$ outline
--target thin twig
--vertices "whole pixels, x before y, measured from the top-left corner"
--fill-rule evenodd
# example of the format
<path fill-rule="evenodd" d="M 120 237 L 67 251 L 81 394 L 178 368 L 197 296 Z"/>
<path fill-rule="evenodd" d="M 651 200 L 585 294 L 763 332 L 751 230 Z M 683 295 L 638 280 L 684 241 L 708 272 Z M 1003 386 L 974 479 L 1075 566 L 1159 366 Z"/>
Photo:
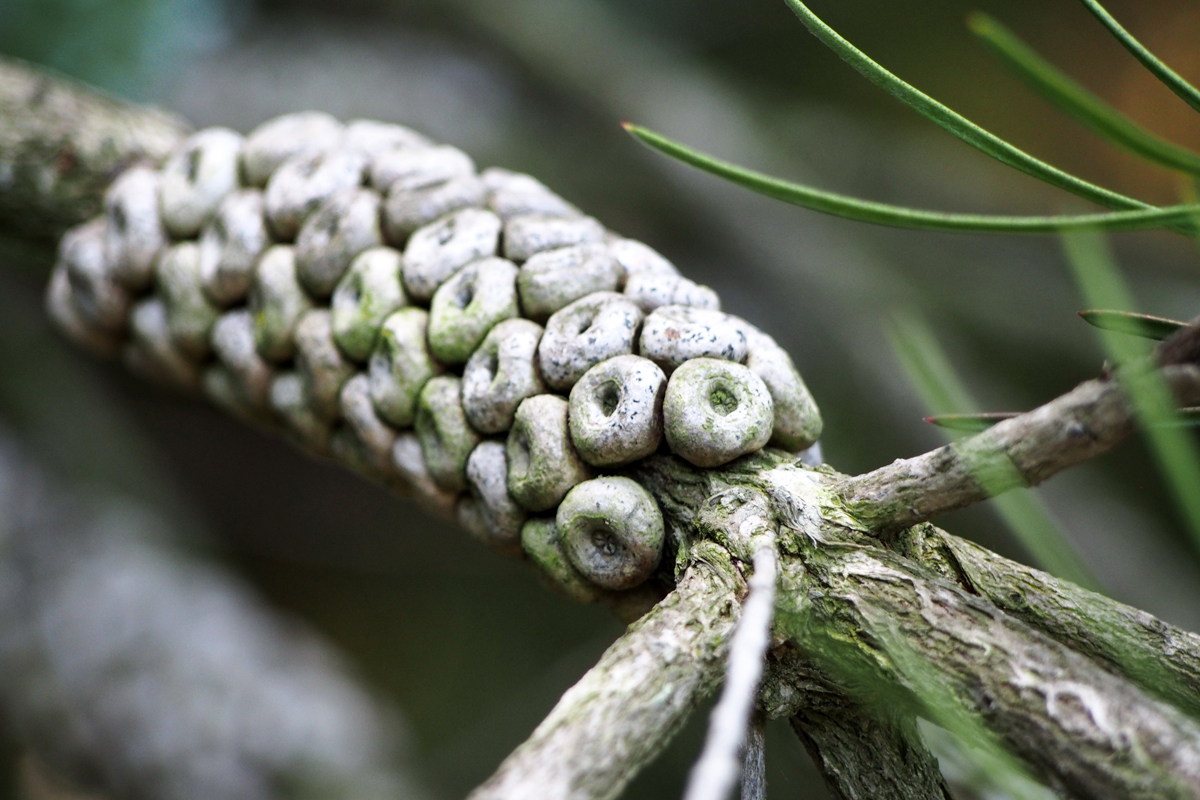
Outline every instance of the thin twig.
<path fill-rule="evenodd" d="M 1063 470 L 1108 451 L 1134 430 L 1134 412 L 1118 382 L 1112 376 L 1088 381 L 1041 407 L 1002 422 L 981 433 L 914 458 L 898 460 L 873 472 L 841 480 L 836 488 L 848 510 L 869 530 L 886 532 L 902 529 L 978 502 L 1008 490 L 1036 485 Z M 1190 405 L 1200 402 L 1200 369 L 1193 363 L 1176 363 L 1163 369 L 1163 376 L 1181 404 Z"/>
<path fill-rule="evenodd" d="M 743 761 L 740 800 L 766 800 L 765 749 L 766 715 L 760 710 L 754 713 L 749 726 Z"/>
<path fill-rule="evenodd" d="M 712 714 L 706 743 L 700 758 L 692 769 L 684 800 L 725 800 L 737 784 L 741 766 L 741 754 L 763 671 L 763 662 L 770 639 L 770 628 L 774 612 L 778 566 L 778 556 L 773 538 L 763 536 L 759 540 L 753 556 L 754 572 L 750 580 L 750 593 L 743 605 L 742 615 L 735 632 L 729 655 L 725 684 L 720 700 Z"/>

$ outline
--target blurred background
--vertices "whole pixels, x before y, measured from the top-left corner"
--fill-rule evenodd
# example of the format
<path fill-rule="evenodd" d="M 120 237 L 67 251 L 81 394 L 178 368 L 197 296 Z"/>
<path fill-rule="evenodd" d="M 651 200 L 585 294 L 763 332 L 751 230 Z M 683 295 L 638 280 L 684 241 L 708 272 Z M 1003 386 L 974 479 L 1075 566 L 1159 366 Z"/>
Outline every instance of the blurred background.
<path fill-rule="evenodd" d="M 243 132 L 280 113 L 303 109 L 400 122 L 462 148 L 480 163 L 530 172 L 612 229 L 646 241 L 789 349 L 826 414 L 825 457 L 841 471 L 860 472 L 943 443 L 889 347 L 884 327 L 893 311 L 915 311 L 925 316 L 983 406 L 996 410 L 1029 409 L 1097 373 L 1103 358 L 1054 237 L 981 237 L 881 230 L 774 203 L 677 166 L 637 145 L 617 124 L 631 119 L 735 162 L 847 193 L 929 209 L 1026 214 L 1075 209 L 1071 198 L 990 161 L 891 101 L 809 36 L 780 0 L 258 0 L 1 0 L 0 52 L 45 65 L 125 97 L 174 109 L 197 126 L 226 125 Z M 39 309 L 53 250 L 8 238 L 0 244 L 0 418 L 62 482 L 134 500 L 169 522 L 178 552 L 236 572 L 275 609 L 331 641 L 373 699 L 405 729 L 410 771 L 434 798 L 458 798 L 489 775 L 623 629 L 603 608 L 577 606 L 542 587 L 531 571 L 491 553 L 414 506 L 197 402 L 162 393 L 68 348 L 51 333 Z M 969 10 L 987 10 L 1116 107 L 1181 145 L 1200 147 L 1200 121 L 1111 40 L 1080 4 L 1069 0 L 812 0 L 812 8 L 851 41 L 910 82 L 1019 146 L 1064 169 L 1156 204 L 1179 198 L 1179 179 L 1108 146 L 1044 104 L 996 64 L 964 27 Z M 1109 594 L 1192 630 L 1200 630 L 1200 567 L 1145 448 L 1134 440 L 1105 458 L 1059 477 L 1038 491 Z M 1200 312 L 1200 261 L 1195 242 L 1167 233 L 1135 233 L 1113 239 L 1142 311 L 1186 320 Z M 1110 0 L 1110 11 L 1187 79 L 1200 80 L 1200 6 L 1187 0 Z M 795 736 L 782 723 L 769 731 L 767 761 L 772 796 L 819 798 L 827 795 Z M 629 798 L 676 797 L 703 736 L 702 714 L 627 792 Z M 1029 556 L 986 507 L 941 519 L 946 528 L 1028 564 Z"/>

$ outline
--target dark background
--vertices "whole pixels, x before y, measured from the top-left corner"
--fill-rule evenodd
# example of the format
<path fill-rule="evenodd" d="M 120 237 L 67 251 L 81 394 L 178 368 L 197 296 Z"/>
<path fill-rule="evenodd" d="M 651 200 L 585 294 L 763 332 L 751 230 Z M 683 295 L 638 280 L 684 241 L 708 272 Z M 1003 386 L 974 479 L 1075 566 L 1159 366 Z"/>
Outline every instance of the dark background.
<path fill-rule="evenodd" d="M 353 0 L 336 4 L 287 0 L 232 5 L 210 0 L 3 0 L 0 4 L 0 52 L 42 63 L 126 97 L 174 108 L 198 126 L 222 124 L 244 131 L 277 114 L 303 108 L 402 122 L 465 149 L 480 163 L 529 171 L 615 230 L 645 240 L 790 349 L 826 415 L 826 457 L 843 472 L 866 470 L 942 443 L 887 345 L 884 327 L 892 311 L 924 314 L 978 398 L 990 409 L 1030 408 L 1096 373 L 1103 359 L 1053 237 L 980 237 L 880 230 L 773 203 L 676 166 L 635 144 L 617 124 L 632 119 L 740 163 L 871 198 L 946 210 L 1044 214 L 1079 206 L 1070 198 L 987 160 L 886 97 L 811 38 L 780 0 Z M 0 253 L 0 411 L 63 476 L 138 497 L 172 520 L 186 550 L 222 561 L 254 582 L 277 607 L 312 624 L 342 648 L 368 684 L 409 722 L 417 765 L 435 797 L 456 798 L 484 779 L 622 630 L 603 608 L 576 606 L 541 587 L 530 570 L 502 559 L 406 502 L 200 404 L 159 392 L 59 344 L 40 315 L 40 291 L 50 265 L 45 248 L 8 243 Z M 1155 203 L 1178 199 L 1179 179 L 1109 147 L 1030 94 L 996 65 L 965 29 L 964 16 L 977 7 L 991 12 L 1108 101 L 1178 143 L 1200 147 L 1200 121 L 1111 40 L 1078 2 L 962 2 L 958 0 L 813 0 L 814 11 L 890 69 L 972 119 L 1053 164 Z M 1110 594 L 1191 629 L 1200 629 L 1200 569 L 1148 454 L 1134 441 L 1098 462 L 1057 478 L 1039 492 Z M 1143 311 L 1190 320 L 1200 309 L 1200 265 L 1194 241 L 1163 233 L 1136 233 L 1114 239 Z M 1200 7 L 1185 0 L 1112 0 L 1109 9 L 1183 76 L 1200 81 Z M 769 731 L 768 764 L 773 796 L 824 797 L 819 780 L 795 738 L 782 725 Z M 702 715 L 627 794 L 628 798 L 676 796 L 701 742 Z M 1029 559 L 990 510 L 979 509 L 948 516 L 945 527 L 1020 560 Z"/>

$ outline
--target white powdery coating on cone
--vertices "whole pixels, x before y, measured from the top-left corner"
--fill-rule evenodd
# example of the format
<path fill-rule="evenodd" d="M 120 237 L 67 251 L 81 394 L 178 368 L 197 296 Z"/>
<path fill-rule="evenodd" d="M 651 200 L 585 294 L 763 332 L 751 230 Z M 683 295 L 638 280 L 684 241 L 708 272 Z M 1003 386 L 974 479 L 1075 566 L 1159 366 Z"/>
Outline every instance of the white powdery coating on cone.
<path fill-rule="evenodd" d="M 282 241 L 293 241 L 306 220 L 328 199 L 340 190 L 359 187 L 366 163 L 364 158 L 357 154 L 339 150 L 333 150 L 296 156 L 283 163 L 272 175 L 265 189 L 264 204 L 268 226 L 274 236 Z"/>
<path fill-rule="evenodd" d="M 239 160 L 243 139 L 239 133 L 223 128 L 210 128 L 192 135 L 162 168 L 159 189 L 159 205 L 163 225 L 170 235 L 178 239 L 194 237 L 213 214 L 223 198 L 238 186 Z"/>
<path fill-rule="evenodd" d="M 451 376 L 439 376 L 429 380 L 420 394 L 414 428 L 420 441 L 424 460 L 430 475 L 439 488 L 460 493 L 466 486 L 466 461 L 481 438 L 467 423 L 461 404 L 461 380 Z"/>
<path fill-rule="evenodd" d="M 417 230 L 454 211 L 469 207 L 482 208 L 485 202 L 486 190 L 481 180 L 473 174 L 462 176 L 416 188 L 400 188 L 400 181 L 389 191 L 383 210 L 384 230 L 388 242 L 400 245 L 407 241 L 408 237 Z"/>
<path fill-rule="evenodd" d="M 313 307 L 312 301 L 303 290 L 296 276 L 294 247 L 285 245 L 277 245 L 268 249 L 259 260 L 248 297 L 250 310 L 253 315 L 256 343 L 259 353 L 267 360 L 281 362 L 290 359 L 294 352 L 294 333 L 297 322 L 302 315 Z"/>
<path fill-rule="evenodd" d="M 346 126 L 340 143 L 341 147 L 369 158 L 376 157 L 398 149 L 428 147 L 433 144 L 428 138 L 411 129 L 399 124 L 360 119 L 350 121 Z"/>
<path fill-rule="evenodd" d="M 302 445 L 410 493 L 435 514 L 454 514 L 479 537 L 519 556 L 521 527 L 529 527 L 530 543 L 578 597 L 597 596 L 546 537 L 554 522 L 523 525 L 527 512 L 551 512 L 596 469 L 628 466 L 659 451 L 661 439 L 697 466 L 716 466 L 772 443 L 793 451 L 812 445 L 820 431 L 820 415 L 786 352 L 748 323 L 720 312 L 716 293 L 679 275 L 673 264 L 647 245 L 614 234 L 530 176 L 494 167 L 478 174 L 469 155 L 397 125 L 360 120 L 345 126 L 325 114 L 310 112 L 273 119 L 244 139 L 225 129 L 204 130 L 190 138 L 160 174 L 140 166 L 120 177 L 106 196 L 105 216 L 65 236 L 47 295 L 47 309 L 68 335 L 100 353 L 122 350 L 131 368 L 180 386 L 201 385 L 213 401 L 237 415 L 286 428 Z M 617 552 L 616 539 L 601 530 L 592 545 Z M 482 440 L 507 431 L 505 443 Z"/>
<path fill-rule="evenodd" d="M 509 319 L 496 325 L 468 360 L 463 373 L 463 405 L 470 424 L 481 433 L 492 434 L 505 432 L 512 426 L 517 407 L 525 399 L 545 392 L 546 388 L 537 365 L 537 349 L 543 333 L 542 327 L 527 319 Z"/>
<path fill-rule="evenodd" d="M 354 258 L 363 251 L 383 244 L 379 221 L 380 198 L 374 191 L 354 187 L 340 190 L 329 196 L 315 213 L 306 220 L 297 237 L 296 244 L 297 274 L 301 284 L 312 297 L 320 299 L 329 297 Z"/>
<path fill-rule="evenodd" d="M 639 356 L 625 355 L 609 359 L 590 369 L 570 391 L 570 429 L 573 443 L 583 459 L 593 466 L 606 467 L 622 466 L 652 455 L 657 450 L 663 436 L 662 405 L 667 379 L 661 369 L 652 362 Z"/>
<path fill-rule="evenodd" d="M 467 154 L 449 145 L 432 145 L 424 147 L 410 147 L 393 149 L 375 156 L 369 168 L 369 177 L 371 185 L 382 193 L 420 189 L 475 174 L 475 164 Z"/>
<path fill-rule="evenodd" d="M 45 309 L 47 314 L 61 332 L 79 346 L 100 357 L 108 357 L 114 354 L 119 348 L 121 340 L 119 335 L 92 325 L 79 315 L 72 298 L 72 290 L 65 265 L 60 263 L 52 272 L 45 296 Z"/>
<path fill-rule="evenodd" d="M 306 395 L 314 411 L 325 420 L 332 422 L 338 418 L 338 396 L 343 385 L 354 373 L 354 368 L 343 356 L 333 340 L 331 314 L 327 309 L 320 308 L 307 311 L 297 323 L 295 333 L 296 352 L 295 357 L 296 369 L 304 381 Z"/>
<path fill-rule="evenodd" d="M 465 363 L 493 326 L 504 320 L 517 317 L 519 312 L 515 282 L 518 270 L 512 262 L 498 258 L 485 258 L 466 265 L 438 289 L 432 300 L 428 334 L 430 347 L 436 357 L 444 363 L 455 365 Z"/>
<path fill-rule="evenodd" d="M 672 451 L 698 467 L 716 467 L 764 447 L 770 438 L 774 413 L 772 399 L 764 382 L 744 365 L 716 359 L 698 358 L 687 361 L 672 374 L 666 390 L 663 405 L 665 435 Z"/>
<path fill-rule="evenodd" d="M 672 263 L 652 248 L 642 242 L 617 237 L 609 242 L 609 251 L 621 266 L 628 278 L 638 275 L 648 274 L 661 275 L 678 275 L 678 271 Z"/>
<path fill-rule="evenodd" d="M 331 305 L 335 341 L 346 355 L 356 361 L 365 361 L 373 349 L 383 320 L 407 302 L 400 280 L 401 254 L 391 248 L 375 247 L 358 254 L 332 294 Z"/>
<path fill-rule="evenodd" d="M 556 524 L 566 557 L 580 574 L 600 587 L 618 591 L 632 588 L 644 582 L 656 569 L 661 558 L 664 538 L 663 517 L 653 497 L 638 483 L 625 477 L 600 477 L 579 484 L 564 498 L 556 513 Z"/>
<path fill-rule="evenodd" d="M 489 168 L 479 175 L 487 188 L 487 207 L 505 220 L 518 216 L 535 214 L 546 216 L 572 217 L 580 215 L 580 211 L 532 176 L 500 168 Z"/>
<path fill-rule="evenodd" d="M 159 172 L 145 166 L 135 166 L 121 174 L 107 190 L 104 200 L 105 236 L 105 258 L 116 280 L 131 291 L 142 291 L 152 282 L 154 265 L 158 255 L 167 244 L 167 235 L 159 213 Z"/>
<path fill-rule="evenodd" d="M 528 513 L 514 501 L 508 491 L 508 469 L 504 443 L 485 440 L 473 450 L 467 462 L 466 472 L 469 495 L 458 502 L 457 516 L 460 522 L 476 538 L 505 554 L 516 556 L 521 553 L 520 538 L 521 530 Z"/>
<path fill-rule="evenodd" d="M 420 229 L 411 236 L 405 248 L 402 273 L 405 289 L 409 296 L 421 302 L 429 301 L 439 286 L 469 262 L 497 254 L 502 222 L 496 215 L 484 210 L 468 208 L 457 211 L 438 221 Z"/>
<path fill-rule="evenodd" d="M 419 395 L 430 379 L 444 372 L 445 368 L 434 358 L 427 345 L 428 311 L 411 307 L 401 309 L 388 317 L 383 323 L 368 365 L 372 397 L 376 410 L 383 419 L 398 427 L 408 427 L 414 422 Z"/>
<path fill-rule="evenodd" d="M 648 314 L 663 306 L 678 305 L 717 311 L 720 307 L 719 299 L 715 292 L 708 287 L 699 285 L 681 276 L 651 272 L 643 272 L 629 276 L 623 293 L 641 308 L 643 312 Z"/>
<path fill-rule="evenodd" d="M 521 530 L 520 542 L 525 555 L 542 571 L 545 581 L 555 590 L 578 602 L 587 603 L 596 601 L 602 593 L 600 589 L 582 576 L 568 560 L 559 538 L 554 517 L 536 517 L 528 520 Z"/>
<path fill-rule="evenodd" d="M 739 320 L 718 311 L 674 305 L 660 307 L 646 317 L 639 344 L 640 354 L 656 363 L 669 373 L 689 360 L 700 358 L 714 358 L 737 362 L 745 361 L 747 349 L 746 337 Z"/>
<path fill-rule="evenodd" d="M 339 395 L 339 407 L 340 415 L 355 438 L 372 471 L 383 479 L 391 472 L 391 451 L 398 433 L 377 416 L 371 400 L 369 380 L 366 374 L 359 373 L 345 383 Z"/>
<path fill-rule="evenodd" d="M 590 217 L 566 218 L 542 215 L 526 215 L 507 219 L 504 228 L 505 257 L 519 263 L 528 259 L 539 252 L 576 245 L 602 242 L 606 231 L 598 221 Z"/>
<path fill-rule="evenodd" d="M 509 469 L 508 488 L 511 495 L 520 505 L 532 511 L 547 511 L 557 505 L 572 487 L 591 476 L 591 472 L 572 445 L 568 425 L 568 403 L 561 396 L 542 394 L 526 399 L 520 404 L 506 442 Z"/>
<path fill-rule="evenodd" d="M 611 292 L 597 292 L 572 303 L 555 314 L 548 322 L 538 350 L 539 364 L 548 385 L 559 391 L 567 392 L 589 368 L 611 357 L 632 353 L 642 318 L 640 310 L 621 295 Z"/>
<path fill-rule="evenodd" d="M 269 404 L 270 385 L 273 378 L 273 370 L 259 354 L 256 348 L 253 317 L 249 311 L 243 308 L 227 312 L 219 317 L 214 325 L 211 336 L 212 347 L 217 360 L 229 371 L 234 380 L 239 393 L 247 406 L 258 409 L 265 409 Z"/>
<path fill-rule="evenodd" d="M 170 334 L 175 345 L 193 358 L 204 359 L 211 350 L 209 336 L 219 312 L 202 290 L 199 267 L 199 246 L 194 242 L 184 242 L 170 247 L 161 255 L 156 268 L 156 284 L 166 304 Z"/>
<path fill-rule="evenodd" d="M 219 306 L 228 306 L 242 301 L 248 293 L 259 257 L 270 244 L 270 239 L 263 216 L 263 197 L 261 191 L 249 189 L 228 194 L 222 201 L 200 235 L 200 274 L 202 287 L 210 299 Z"/>
<path fill-rule="evenodd" d="M 612 292 L 619 289 L 623 274 L 619 265 L 602 244 L 585 244 L 541 252 L 531 258 L 522 266 L 518 279 L 518 285 L 523 313 L 534 320 L 543 320 L 573 302 L 596 292 Z"/>
<path fill-rule="evenodd" d="M 247 185 L 254 187 L 265 187 L 273 173 L 285 162 L 294 157 L 303 156 L 333 149 L 343 142 L 344 126 L 331 115 L 322 112 L 308 111 L 284 115 L 265 122 L 249 134 L 243 146 L 241 157 L 242 174 Z"/>
<path fill-rule="evenodd" d="M 130 293 L 118 283 L 105 253 L 106 225 L 102 219 L 96 219 L 70 230 L 59 244 L 58 263 L 64 270 L 71 287 L 70 300 L 77 314 L 88 326 L 114 333 L 121 333 L 126 327 L 131 305 Z"/>
<path fill-rule="evenodd" d="M 774 419 L 771 443 L 781 448 L 794 452 L 807 449 L 819 440 L 823 425 L 819 410 L 807 387 L 787 352 L 768 335 L 745 323 L 748 343 L 747 367 L 764 381 L 772 397 L 774 408 Z"/>

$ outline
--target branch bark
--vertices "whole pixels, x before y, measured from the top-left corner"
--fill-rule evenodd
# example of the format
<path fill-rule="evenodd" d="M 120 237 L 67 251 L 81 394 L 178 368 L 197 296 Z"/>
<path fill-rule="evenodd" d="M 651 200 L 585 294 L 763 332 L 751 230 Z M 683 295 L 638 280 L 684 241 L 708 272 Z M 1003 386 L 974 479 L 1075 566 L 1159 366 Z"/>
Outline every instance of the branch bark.
<path fill-rule="evenodd" d="M 997 555 L 970 542 L 951 535 L 931 525 L 921 525 L 904 533 L 897 543 L 897 551 L 996 605 L 999 609 L 1073 649 L 1130 678 L 1150 694 L 1200 718 L 1200 636 L 1171 625 L 1150 614 Z"/>
<path fill-rule="evenodd" d="M 139 161 L 162 162 L 190 128 L 176 115 L 110 98 L 65 78 L 54 76 L 16 60 L 0 58 L 0 220 L 25 237 L 51 237 L 99 212 L 104 189 L 124 169 Z"/>
<path fill-rule="evenodd" d="M 848 512 L 866 527 L 880 533 L 895 532 L 1012 489 L 1037 485 L 1060 471 L 1108 451 L 1134 430 L 1134 413 L 1114 376 L 1089 381 L 1035 410 L 1004 421 L 979 434 L 913 458 L 900 460 L 867 474 L 846 478 L 836 488 Z M 1189 362 L 1166 365 L 1162 373 L 1181 404 L 1190 405 L 1200 402 L 1200 368 Z"/>
<path fill-rule="evenodd" d="M 742 772 L 743 759 L 762 675 L 765 655 L 768 648 L 775 604 L 778 563 L 773 531 L 754 535 L 760 541 L 754 554 L 754 571 L 749 580 L 749 596 L 742 605 L 740 619 L 732 638 L 722 694 L 710 717 L 708 736 L 703 750 L 692 770 L 685 793 L 685 800 L 725 800 L 732 794 Z"/>
<path fill-rule="evenodd" d="M 300 796 L 351 798 L 398 797 L 420 800 L 428 795 L 406 770 L 403 728 L 344 670 L 338 653 L 301 624 L 279 616 L 233 576 L 171 544 L 177 538 L 148 512 L 124 499 L 78 485 L 59 485 L 44 475 L 0 421 L 0 697 L 5 735 L 29 750 L 44 773 L 75 789 L 62 797 L 100 799 L 92 790 L 111 798 L 200 798 L 222 800 L 278 796 L 278 786 Z"/>
<path fill-rule="evenodd" d="M 726 554 L 715 545 L 697 547 L 694 561 L 674 591 L 607 650 L 597 665 L 566 693 L 529 739 L 502 763 L 496 773 L 469 796 L 473 800 L 598 800 L 617 796 L 637 771 L 661 751 L 684 722 L 695 704 L 719 682 L 728 644 L 740 611 L 735 593 L 745 587 Z"/>
<path fill-rule="evenodd" d="M 1074 798 L 1179 798 L 1200 796 L 1200 726 L 1100 664 L 897 553 L 882 548 L 872 536 L 846 524 L 847 517 L 831 499 L 830 476 L 764 458 L 721 473 L 671 479 L 672 473 L 690 469 L 672 460 L 658 461 L 650 485 L 677 487 L 673 499 L 661 498 L 671 517 L 689 529 L 679 551 L 685 560 L 702 565 L 745 560 L 735 534 L 748 519 L 761 517 L 765 497 L 784 528 L 779 532 L 784 572 L 779 611 L 782 626 L 797 646 L 769 671 L 763 705 L 768 712 L 795 715 L 834 790 L 846 797 L 938 798 L 946 791 L 931 758 L 905 717 L 873 717 L 881 713 L 937 712 L 943 700 L 954 713 L 989 731 L 1056 788 Z M 664 743 L 702 693 L 698 686 L 715 683 L 735 611 L 734 578 L 718 591 L 731 610 L 717 643 L 670 647 L 670 658 L 643 658 L 632 698 L 612 693 L 638 652 L 661 646 L 650 641 L 677 640 L 670 627 L 691 619 L 690 636 L 719 626 L 705 602 L 695 602 L 695 566 L 672 595 L 672 603 L 657 610 L 607 654 L 601 664 L 565 696 L 551 716 L 475 796 L 491 798 L 536 796 L 581 798 L 612 797 Z M 646 711 L 647 697 L 666 683 L 674 687 L 667 696 L 668 713 Z M 683 499 L 708 494 L 697 508 Z M 722 574 L 736 576 L 731 565 Z"/>
<path fill-rule="evenodd" d="M 936 759 L 925 746 L 912 715 L 881 710 L 873 711 L 860 705 L 837 702 L 822 707 L 815 705 L 805 708 L 790 719 L 792 727 L 823 776 L 832 796 L 837 800 L 952 800 L 952 795 L 941 773 Z"/>
<path fill-rule="evenodd" d="M 823 653 L 833 669 L 860 676 L 879 671 L 929 707 L 931 697 L 982 723 L 1056 788 L 1070 796 L 1088 798 L 1194 798 L 1200 796 L 1200 727 L 1177 710 L 1150 698 L 1134 685 L 953 584 L 925 573 L 897 554 L 868 546 L 825 546 L 807 559 L 805 572 L 794 581 L 808 610 L 795 632 L 809 652 Z"/>
<path fill-rule="evenodd" d="M 912 710 L 881 702 L 879 697 L 853 698 L 847 685 L 841 685 L 797 647 L 796 643 L 789 641 L 777 647 L 768 659 L 760 706 L 769 718 L 788 718 L 793 729 L 813 759 L 835 800 L 950 800 L 937 761 L 918 732 Z"/>

